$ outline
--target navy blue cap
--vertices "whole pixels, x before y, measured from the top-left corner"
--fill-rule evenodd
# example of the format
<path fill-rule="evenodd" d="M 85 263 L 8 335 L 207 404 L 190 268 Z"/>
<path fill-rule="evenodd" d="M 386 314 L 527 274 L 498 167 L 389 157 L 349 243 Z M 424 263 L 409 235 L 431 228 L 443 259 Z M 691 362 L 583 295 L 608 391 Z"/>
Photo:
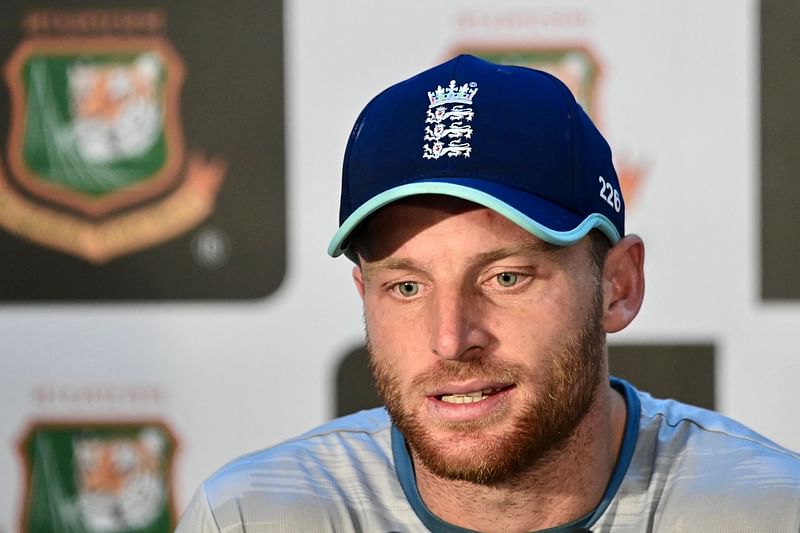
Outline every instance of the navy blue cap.
<path fill-rule="evenodd" d="M 461 55 L 385 90 L 368 103 L 355 123 L 346 148 L 342 178 L 339 228 L 329 244 L 328 253 L 336 257 L 347 250 L 349 237 L 359 224 L 380 208 L 399 199 L 420 194 L 440 194 L 461 198 L 494 210 L 541 239 L 556 245 L 573 245 L 596 227 L 615 244 L 624 234 L 624 204 L 607 142 L 562 82 L 550 74 L 529 68 L 494 64 L 469 55 Z"/>

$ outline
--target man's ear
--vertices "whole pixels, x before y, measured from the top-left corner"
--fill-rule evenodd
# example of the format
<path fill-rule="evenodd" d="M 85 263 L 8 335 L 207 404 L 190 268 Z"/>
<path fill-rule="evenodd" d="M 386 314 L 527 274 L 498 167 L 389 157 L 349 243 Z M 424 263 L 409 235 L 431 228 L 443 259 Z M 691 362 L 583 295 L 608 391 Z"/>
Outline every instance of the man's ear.
<path fill-rule="evenodd" d="M 357 265 L 353 267 L 352 274 L 353 279 L 359 294 L 363 302 L 365 291 L 364 285 L 363 274 L 361 268 Z"/>
<path fill-rule="evenodd" d="M 640 237 L 633 235 L 627 235 L 608 251 L 604 264 L 603 273 L 603 327 L 606 332 L 611 333 L 622 330 L 631 322 L 638 313 L 642 304 L 645 286 L 644 279 L 644 245 Z"/>

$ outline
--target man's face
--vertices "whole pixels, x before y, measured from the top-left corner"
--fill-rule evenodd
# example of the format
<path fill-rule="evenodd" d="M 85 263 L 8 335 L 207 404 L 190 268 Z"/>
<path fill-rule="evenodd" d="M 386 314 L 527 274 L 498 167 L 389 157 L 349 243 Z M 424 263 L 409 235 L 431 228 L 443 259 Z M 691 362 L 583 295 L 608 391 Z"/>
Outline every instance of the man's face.
<path fill-rule="evenodd" d="M 595 391 L 604 373 L 605 337 L 601 324 L 602 306 L 597 269 L 593 266 L 587 238 L 575 246 L 559 248 L 550 246 L 495 212 L 461 200 L 437 196 L 418 196 L 381 209 L 369 222 L 360 241 L 360 267 L 353 272 L 363 298 L 368 341 L 375 380 L 392 418 L 406 438 L 415 459 L 434 474 L 447 478 L 487 484 L 505 480 L 542 459 L 568 436 L 589 409 Z"/>

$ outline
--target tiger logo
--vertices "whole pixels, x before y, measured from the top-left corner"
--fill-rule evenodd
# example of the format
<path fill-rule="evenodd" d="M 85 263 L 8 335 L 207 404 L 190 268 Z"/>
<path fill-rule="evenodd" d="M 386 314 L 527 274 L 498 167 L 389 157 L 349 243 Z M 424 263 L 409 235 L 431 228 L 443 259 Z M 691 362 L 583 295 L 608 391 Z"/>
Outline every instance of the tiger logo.
<path fill-rule="evenodd" d="M 159 96 L 159 84 L 163 69 L 159 59 L 154 54 L 141 54 L 133 63 L 87 64 L 77 63 L 69 68 L 67 74 L 71 97 L 72 119 L 72 132 L 80 155 L 87 163 L 104 164 L 139 156 L 147 152 L 159 138 L 162 124 L 162 109 Z"/>
<path fill-rule="evenodd" d="M 149 526 L 163 511 L 166 490 L 161 473 L 161 459 L 165 445 L 162 435 L 152 429 L 145 429 L 135 438 L 77 438 L 73 444 L 78 507 L 82 521 L 88 530 L 97 533 L 117 532 Z"/>

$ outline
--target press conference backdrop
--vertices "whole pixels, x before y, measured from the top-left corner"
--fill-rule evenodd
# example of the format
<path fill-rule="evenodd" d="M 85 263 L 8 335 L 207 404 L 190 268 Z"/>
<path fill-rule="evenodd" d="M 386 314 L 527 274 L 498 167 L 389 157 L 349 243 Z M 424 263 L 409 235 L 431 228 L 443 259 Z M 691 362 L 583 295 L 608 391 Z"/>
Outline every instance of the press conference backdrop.
<path fill-rule="evenodd" d="M 643 236 L 647 246 L 647 294 L 643 310 L 630 329 L 610 337 L 612 371 L 655 393 L 719 409 L 792 448 L 800 448 L 796 418 L 800 312 L 799 187 L 797 179 L 800 112 L 796 106 L 800 10 L 790 2 L 739 0 L 659 2 L 573 0 L 390 2 L 164 2 L 127 0 L 102 9 L 95 2 L 15 1 L 0 6 L 0 50 L 4 76 L 0 93 L 0 317 L 0 531 L 168 531 L 200 481 L 232 457 L 279 442 L 333 416 L 377 404 L 366 365 L 361 314 L 347 259 L 329 260 L 324 251 L 336 226 L 341 158 L 350 127 L 364 103 L 386 86 L 460 52 L 551 70 L 567 82 L 610 141 L 627 201 L 629 231 Z M 117 512 L 100 501 L 126 500 Z M 145 498 L 129 498 L 146 485 Z"/>

